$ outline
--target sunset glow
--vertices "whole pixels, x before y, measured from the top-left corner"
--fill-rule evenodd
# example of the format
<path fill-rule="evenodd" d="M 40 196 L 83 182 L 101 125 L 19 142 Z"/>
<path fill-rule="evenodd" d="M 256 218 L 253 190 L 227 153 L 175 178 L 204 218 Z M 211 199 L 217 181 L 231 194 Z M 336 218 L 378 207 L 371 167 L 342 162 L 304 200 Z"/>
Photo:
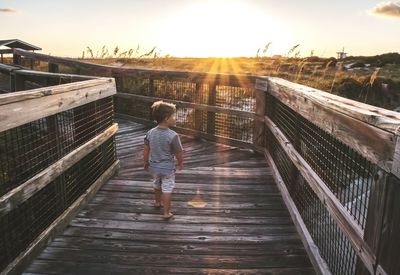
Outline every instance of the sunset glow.
<path fill-rule="evenodd" d="M 86 1 L 15 0 L 11 1 L 0 1 L 0 24 L 6 27 L 1 30 L 1 39 L 10 39 L 17 38 L 41 47 L 44 53 L 79 58 L 88 46 L 93 50 L 95 56 L 105 45 L 111 53 L 117 46 L 122 52 L 139 49 L 137 56 L 144 54 L 156 47 L 158 56 L 195 57 L 254 57 L 259 49 L 264 56 L 284 55 L 295 45 L 299 44 L 298 50 L 301 57 L 309 56 L 311 52 L 322 57 L 336 56 L 336 52 L 344 47 L 350 55 L 372 55 L 399 51 L 400 39 L 397 34 L 400 26 L 400 6 L 395 3 L 375 0 L 333 1 L 305 0 L 300 2 L 292 0 L 269 1 L 263 0 L 150 0 Z M 267 51 L 262 52 L 267 43 L 271 43 Z"/>
<path fill-rule="evenodd" d="M 288 48 L 290 34 L 270 18 L 267 13 L 259 11 L 254 7 L 243 2 L 238 2 L 231 4 L 224 2 L 209 1 L 190 5 L 177 10 L 176 14 L 172 14 L 162 25 L 160 38 L 160 47 L 175 56 L 223 57 L 236 56 L 244 56 L 255 55 L 257 47 L 261 47 L 266 44 L 266 37 L 271 40 L 278 41 L 282 45 L 286 44 Z"/>

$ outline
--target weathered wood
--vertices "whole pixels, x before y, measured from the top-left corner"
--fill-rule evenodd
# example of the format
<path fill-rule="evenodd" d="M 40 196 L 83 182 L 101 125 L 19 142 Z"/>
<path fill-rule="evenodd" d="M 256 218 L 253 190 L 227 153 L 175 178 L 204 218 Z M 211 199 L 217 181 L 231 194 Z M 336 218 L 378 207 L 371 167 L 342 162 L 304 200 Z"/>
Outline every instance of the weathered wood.
<path fill-rule="evenodd" d="M 225 108 L 223 107 L 214 106 L 188 102 L 155 97 L 151 97 L 140 95 L 125 93 L 121 93 L 119 92 L 114 96 L 130 100 L 138 99 L 145 102 L 154 102 L 160 100 L 171 103 L 176 104 L 176 106 L 181 107 L 188 108 L 192 108 L 196 110 L 200 110 L 209 112 L 220 113 L 235 115 L 247 118 L 255 118 L 255 114 L 252 112 L 245 111 Z"/>
<path fill-rule="evenodd" d="M 208 84 L 208 106 L 215 106 L 216 104 L 217 82 L 213 81 Z M 215 112 L 208 111 L 207 114 L 207 133 L 213 135 L 215 134 L 215 116 L 216 118 Z"/>
<path fill-rule="evenodd" d="M 375 255 L 378 255 L 378 250 L 381 236 L 382 228 L 384 213 L 384 208 L 387 198 L 387 190 L 388 186 L 387 182 L 388 178 L 388 174 L 381 170 L 375 171 L 370 192 L 370 197 L 369 201 L 368 210 L 364 232 L 364 239 L 368 244 L 371 248 Z"/>
<path fill-rule="evenodd" d="M 269 92 L 283 103 L 304 117 L 332 135 L 358 152 L 367 159 L 376 164 L 386 171 L 391 172 L 392 163 L 394 155 L 396 142 L 396 138 L 395 134 L 379 128 L 353 117 L 348 113 L 344 113 L 330 108 L 328 103 L 317 100 L 313 93 L 308 91 L 308 87 L 275 78 L 269 78 Z"/>
<path fill-rule="evenodd" d="M 174 219 L 167 222 L 162 220 L 159 209 L 153 207 L 153 190 L 150 175 L 141 169 L 142 161 L 143 138 L 148 129 L 129 121 L 116 119 L 120 124 L 120 130 L 116 136 L 118 158 L 122 160 L 120 172 L 102 188 L 86 209 L 73 220 L 68 228 L 53 241 L 25 271 L 27 273 L 83 273 L 108 272 L 112 273 L 159 272 L 163 274 L 200 274 L 208 272 L 214 274 L 227 274 L 241 272 L 247 274 L 269 273 L 274 274 L 314 274 L 313 269 L 289 216 L 262 156 L 251 151 L 181 136 L 184 149 L 184 170 L 177 172 L 173 200 Z M 199 196 L 207 204 L 199 208 L 193 207 L 194 196 Z M 193 161 L 201 158 L 201 164 Z M 103 265 L 106 258 L 108 265 Z"/>
<path fill-rule="evenodd" d="M 113 80 L 107 79 L 100 79 L 98 80 L 88 80 L 87 83 L 73 83 L 65 84 L 53 87 L 49 87 L 18 93 L 0 95 L 0 116 L 1 120 L 0 127 L 0 132 L 16 127 L 35 120 L 61 112 L 107 97 L 114 95 L 116 91 Z"/>
<path fill-rule="evenodd" d="M 327 264 L 321 255 L 318 248 L 314 242 L 294 202 L 290 195 L 282 178 L 278 170 L 272 157 L 266 149 L 264 153 L 267 162 L 272 171 L 272 174 L 279 189 L 282 197 L 288 209 L 292 219 L 301 238 L 304 246 L 316 271 L 320 274 L 327 275 L 331 273 Z"/>
<path fill-rule="evenodd" d="M 386 197 L 383 198 L 384 208 L 383 221 L 381 227 L 381 231 L 379 241 L 379 247 L 378 264 L 379 266 L 377 274 L 400 274 L 400 263 L 399 259 L 400 251 L 400 240 L 399 236 L 400 228 L 400 180 L 392 175 L 389 175 L 386 181 Z"/>
<path fill-rule="evenodd" d="M 3 73 L 9 74 L 13 71 L 16 70 L 20 70 L 20 68 L 16 66 L 8 65 L 4 64 L 0 64 L 0 72 Z"/>
<path fill-rule="evenodd" d="M 119 167 L 119 161 L 117 160 L 79 197 L 75 202 L 64 211 L 64 213 L 60 216 L 44 231 L 12 262 L 0 273 L 3 274 L 21 274 L 29 263 L 38 255 L 41 251 L 56 235 L 61 233 L 68 225 L 69 223 L 80 210 L 84 208 L 87 204 L 94 196 L 104 183 L 116 172 Z"/>
<path fill-rule="evenodd" d="M 273 85 L 275 90 L 285 87 L 288 89 L 295 91 L 303 97 L 311 100 L 316 103 L 325 107 L 325 108 L 334 110 L 335 112 L 342 113 L 366 123 L 390 132 L 394 134 L 400 134 L 399 130 L 400 128 L 400 114 L 397 112 L 377 107 L 353 100 L 342 97 L 326 92 L 299 84 L 293 83 L 283 79 L 273 77 L 269 77 L 269 83 Z"/>
<path fill-rule="evenodd" d="M 59 68 L 58 64 L 48 63 L 48 72 L 53 73 L 59 73 Z"/>
<path fill-rule="evenodd" d="M 316 173 L 296 150 L 294 147 L 277 126 L 267 117 L 265 117 L 265 123 L 277 140 L 280 145 L 308 183 L 320 200 L 325 204 L 326 208 L 332 217 L 348 239 L 370 272 L 373 273 L 373 266 L 376 260 L 376 256 L 368 245 L 363 239 L 363 232 L 350 214 L 323 181 Z"/>
<path fill-rule="evenodd" d="M 35 78 L 42 78 L 65 79 L 70 81 L 71 82 L 72 82 L 95 79 L 109 79 L 111 78 L 96 77 L 92 76 L 88 76 L 73 74 L 69 74 L 57 73 L 47 72 L 28 70 L 21 69 L 17 71 L 17 75 L 28 76 L 26 77 Z"/>
<path fill-rule="evenodd" d="M 69 168 L 71 167 L 81 159 L 106 141 L 116 133 L 118 129 L 118 125 L 115 123 L 102 133 L 71 152 L 44 170 L 40 172 L 33 177 L 4 195 L 0 197 L 0 217 L 11 211 L 31 197 L 50 183 Z"/>
<path fill-rule="evenodd" d="M 24 91 L 17 93 L 4 95 L 0 95 L 0 106 L 12 103 L 17 102 L 44 97 L 46 96 L 60 94 L 65 93 L 71 91 L 93 87 L 109 83 L 113 83 L 113 79 L 101 78 L 102 79 L 97 79 L 85 81 L 74 83 L 70 83 L 59 85 L 56 87 L 48 87 L 40 89 L 29 91 Z"/>
<path fill-rule="evenodd" d="M 266 115 L 266 99 L 267 81 L 266 79 L 262 80 L 263 79 L 257 79 L 256 81 L 255 98 L 256 102 L 255 113 L 257 117 L 262 118 Z M 253 136 L 253 142 L 256 146 L 265 147 L 265 123 L 262 121 L 256 120 L 254 121 Z"/>

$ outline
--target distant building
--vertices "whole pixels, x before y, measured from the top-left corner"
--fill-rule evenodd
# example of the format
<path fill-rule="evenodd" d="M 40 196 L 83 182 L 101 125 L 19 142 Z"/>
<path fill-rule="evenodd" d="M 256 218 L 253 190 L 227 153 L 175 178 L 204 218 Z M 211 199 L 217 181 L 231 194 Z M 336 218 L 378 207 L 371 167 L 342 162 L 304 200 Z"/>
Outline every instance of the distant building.
<path fill-rule="evenodd" d="M 33 51 L 38 50 L 43 50 L 39 47 L 20 40 L 18 39 L 9 39 L 7 40 L 0 40 L 0 47 L 1 63 L 3 63 L 3 54 L 12 54 L 14 48 L 19 48 L 21 49 Z"/>
<path fill-rule="evenodd" d="M 344 51 L 344 46 L 341 52 L 337 52 L 337 58 L 338 60 L 343 59 L 347 57 L 347 53 L 345 52 Z"/>

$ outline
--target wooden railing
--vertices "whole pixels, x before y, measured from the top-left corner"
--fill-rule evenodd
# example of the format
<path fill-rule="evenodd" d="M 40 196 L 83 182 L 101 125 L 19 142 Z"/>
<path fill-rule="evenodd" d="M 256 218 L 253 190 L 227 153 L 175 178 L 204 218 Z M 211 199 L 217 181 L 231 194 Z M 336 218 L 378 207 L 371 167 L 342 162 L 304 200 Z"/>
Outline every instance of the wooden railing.
<path fill-rule="evenodd" d="M 19 70 L 10 72 L 15 74 L 18 91 L 33 83 L 45 87 L 0 95 L 0 252 L 0 274 L 20 274 L 25 266 L 47 243 L 56 234 L 63 230 L 70 220 L 90 199 L 107 179 L 116 171 L 118 164 L 116 157 L 114 136 L 119 126 L 114 122 L 113 97 L 116 91 L 113 78 L 100 78 L 52 86 L 46 86 L 65 77 L 65 75 Z M 87 79 L 87 77 L 69 75 L 69 81 Z"/>
<path fill-rule="evenodd" d="M 282 195 L 317 271 L 324 274 L 399 274 L 400 266 L 397 260 L 400 250 L 398 235 L 400 231 L 400 199 L 400 170 L 398 132 L 400 117 L 398 113 L 367 105 L 277 78 L 237 75 L 196 73 L 156 70 L 115 68 L 17 50 L 13 54 L 56 64 L 51 66 L 69 66 L 82 73 L 115 77 L 118 93 L 114 96 L 117 115 L 144 123 L 155 124 L 150 117 L 150 104 L 160 99 L 177 104 L 178 121 L 176 131 L 234 145 L 243 146 L 263 153 L 271 168 Z"/>

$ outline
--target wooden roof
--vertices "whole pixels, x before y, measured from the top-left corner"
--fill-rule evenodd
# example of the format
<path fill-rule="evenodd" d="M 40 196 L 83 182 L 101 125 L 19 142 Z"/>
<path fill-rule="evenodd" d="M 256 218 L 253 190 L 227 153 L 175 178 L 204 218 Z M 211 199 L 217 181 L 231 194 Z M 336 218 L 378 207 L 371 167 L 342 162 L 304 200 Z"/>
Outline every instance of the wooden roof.
<path fill-rule="evenodd" d="M 24 41 L 22 41 L 18 39 L 11 39 L 7 40 L 0 40 L 0 46 L 5 46 L 11 48 L 18 48 L 26 50 L 41 50 L 43 49 L 39 47 L 28 43 Z"/>

